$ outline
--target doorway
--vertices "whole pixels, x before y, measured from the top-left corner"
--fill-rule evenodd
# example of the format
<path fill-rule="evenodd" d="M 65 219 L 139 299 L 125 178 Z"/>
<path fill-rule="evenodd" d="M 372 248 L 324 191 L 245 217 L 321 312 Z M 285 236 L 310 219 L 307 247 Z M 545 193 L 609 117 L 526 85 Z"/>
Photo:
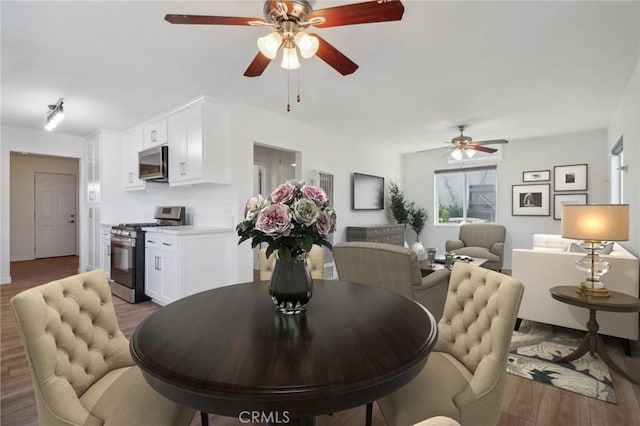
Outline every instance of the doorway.
<path fill-rule="evenodd" d="M 300 176 L 299 167 L 301 153 L 296 151 L 292 151 L 258 144 L 254 144 L 254 161 L 253 194 L 261 194 L 264 198 L 268 198 L 271 193 L 277 186 L 289 180 L 295 179 Z M 259 259 L 258 255 L 260 247 L 256 247 L 254 250 L 253 262 L 254 278 L 259 279 L 257 271 L 259 271 Z"/>
<path fill-rule="evenodd" d="M 69 174 L 35 172 L 34 202 L 35 210 L 34 230 L 35 240 L 35 258 L 57 257 L 74 255 L 76 251 L 76 176 Z"/>

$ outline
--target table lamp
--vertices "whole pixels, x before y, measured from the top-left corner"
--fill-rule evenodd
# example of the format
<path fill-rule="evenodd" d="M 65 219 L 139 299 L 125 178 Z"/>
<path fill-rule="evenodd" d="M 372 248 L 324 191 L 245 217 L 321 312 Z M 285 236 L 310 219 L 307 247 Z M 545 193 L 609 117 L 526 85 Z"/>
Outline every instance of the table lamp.
<path fill-rule="evenodd" d="M 576 267 L 586 275 L 586 279 L 577 287 L 576 292 L 586 295 L 600 297 L 609 297 L 609 292 L 601 281 L 601 277 L 610 270 L 611 264 L 598 256 L 606 241 L 624 241 L 629 239 L 629 204 L 593 204 L 591 205 L 564 205 L 562 209 L 561 232 L 563 238 L 583 240 L 582 246 L 587 250 L 587 255 L 576 262 Z"/>

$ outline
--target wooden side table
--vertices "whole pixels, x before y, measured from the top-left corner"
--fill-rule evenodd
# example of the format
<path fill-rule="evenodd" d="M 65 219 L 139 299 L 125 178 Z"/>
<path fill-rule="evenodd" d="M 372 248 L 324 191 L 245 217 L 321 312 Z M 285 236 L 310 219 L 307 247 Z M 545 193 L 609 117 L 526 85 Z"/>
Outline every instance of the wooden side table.
<path fill-rule="evenodd" d="M 609 367 L 635 384 L 640 384 L 637 380 L 633 378 L 613 361 L 606 352 L 606 348 L 601 338 L 598 334 L 599 326 L 596 319 L 596 313 L 599 309 L 600 311 L 623 312 L 636 312 L 640 311 L 640 299 L 634 297 L 626 294 L 614 291 L 610 291 L 610 297 L 592 297 L 578 293 L 575 286 L 556 286 L 549 290 L 553 298 L 561 302 L 576 306 L 585 308 L 589 310 L 589 319 L 586 326 L 588 331 L 584 339 L 578 348 L 572 353 L 556 361 L 557 362 L 568 362 L 579 358 L 583 355 L 588 352 L 592 355 L 597 354 Z"/>

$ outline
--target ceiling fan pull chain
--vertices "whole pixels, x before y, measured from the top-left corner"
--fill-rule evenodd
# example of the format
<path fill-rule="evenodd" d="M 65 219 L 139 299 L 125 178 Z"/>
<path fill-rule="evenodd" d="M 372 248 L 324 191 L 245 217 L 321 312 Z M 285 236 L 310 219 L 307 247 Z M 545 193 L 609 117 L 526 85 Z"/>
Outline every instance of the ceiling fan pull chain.
<path fill-rule="evenodd" d="M 300 71 L 298 68 L 297 73 L 297 102 L 299 103 L 301 99 L 300 92 Z"/>
<path fill-rule="evenodd" d="M 291 107 L 290 106 L 290 70 L 287 70 L 287 112 L 290 112 Z"/>

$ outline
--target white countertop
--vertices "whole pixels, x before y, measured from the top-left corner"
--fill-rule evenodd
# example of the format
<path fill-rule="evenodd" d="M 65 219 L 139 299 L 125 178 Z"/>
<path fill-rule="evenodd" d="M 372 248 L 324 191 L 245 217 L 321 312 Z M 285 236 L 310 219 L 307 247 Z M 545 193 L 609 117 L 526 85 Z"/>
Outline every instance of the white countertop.
<path fill-rule="evenodd" d="M 182 226 L 163 226 L 142 228 L 143 231 L 169 234 L 178 235 L 189 235 L 202 234 L 219 233 L 236 232 L 233 228 L 212 227 L 206 226 L 180 225 Z"/>

